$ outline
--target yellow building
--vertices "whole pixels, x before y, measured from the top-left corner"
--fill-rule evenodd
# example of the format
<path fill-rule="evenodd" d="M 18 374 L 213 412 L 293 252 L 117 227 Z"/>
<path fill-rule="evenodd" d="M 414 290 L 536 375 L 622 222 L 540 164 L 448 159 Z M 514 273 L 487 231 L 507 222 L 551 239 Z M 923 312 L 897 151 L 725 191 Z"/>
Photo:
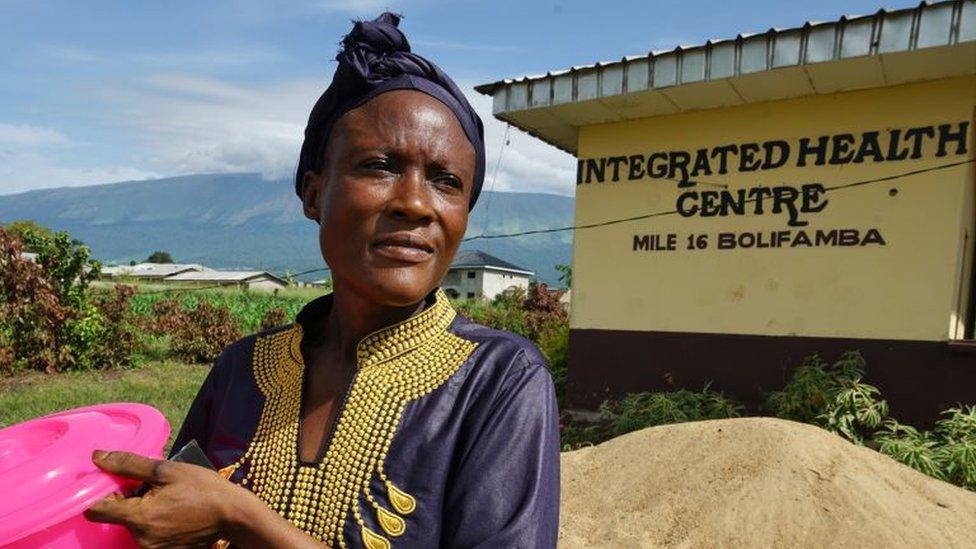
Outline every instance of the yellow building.
<path fill-rule="evenodd" d="M 593 409 L 605 399 L 636 391 L 701 387 L 705 381 L 755 405 L 763 391 L 780 388 L 804 355 L 816 353 L 831 359 L 844 350 L 861 349 L 868 362 L 868 380 L 878 385 L 899 419 L 926 422 L 956 402 L 976 403 L 976 287 L 974 267 L 976 64 L 976 1 L 956 0 L 752 35 L 479 86 L 478 90 L 494 97 L 494 115 L 578 157 L 576 196 L 568 406 Z"/>

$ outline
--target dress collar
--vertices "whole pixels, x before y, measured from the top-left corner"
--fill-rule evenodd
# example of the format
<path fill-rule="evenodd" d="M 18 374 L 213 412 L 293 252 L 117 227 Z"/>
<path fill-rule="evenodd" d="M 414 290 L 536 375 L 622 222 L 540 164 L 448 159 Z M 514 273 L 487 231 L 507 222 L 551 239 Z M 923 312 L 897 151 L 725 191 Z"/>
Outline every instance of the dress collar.
<path fill-rule="evenodd" d="M 403 321 L 380 329 L 369 334 L 357 343 L 357 365 L 361 368 L 384 362 L 415 349 L 433 337 L 445 331 L 456 316 L 456 312 L 445 293 L 438 287 L 425 297 L 426 306 L 421 312 Z M 304 306 L 298 314 L 292 331 L 291 352 L 292 358 L 303 364 L 300 348 L 304 326 L 309 325 L 314 319 L 321 318 L 331 310 L 334 295 L 330 293 L 315 299 Z"/>

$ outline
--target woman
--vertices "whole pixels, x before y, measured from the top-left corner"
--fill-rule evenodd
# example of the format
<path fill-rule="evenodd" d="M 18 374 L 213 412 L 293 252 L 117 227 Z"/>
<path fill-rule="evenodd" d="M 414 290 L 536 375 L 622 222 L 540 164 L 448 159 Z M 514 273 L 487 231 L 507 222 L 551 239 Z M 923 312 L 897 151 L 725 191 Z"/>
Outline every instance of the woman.
<path fill-rule="evenodd" d="M 438 286 L 458 248 L 484 177 L 484 152 L 482 123 L 453 82 L 433 64 L 411 52 L 395 15 L 387 13 L 371 22 L 359 22 L 345 39 L 334 80 L 310 113 L 295 184 L 306 216 L 320 224 L 320 249 L 333 275 L 334 292 L 306 304 L 293 325 L 250 336 L 228 347 L 220 356 L 191 407 L 174 448 L 195 439 L 224 476 L 194 465 L 154 460 L 121 452 L 97 452 L 93 459 L 104 470 L 149 482 L 152 487 L 143 497 L 107 497 L 87 513 L 92 520 L 125 524 L 146 547 L 194 546 L 222 539 L 241 547 L 435 547 L 554 547 L 557 535 L 559 463 L 557 413 L 552 382 L 538 349 L 524 338 L 475 324 L 457 315 Z"/>

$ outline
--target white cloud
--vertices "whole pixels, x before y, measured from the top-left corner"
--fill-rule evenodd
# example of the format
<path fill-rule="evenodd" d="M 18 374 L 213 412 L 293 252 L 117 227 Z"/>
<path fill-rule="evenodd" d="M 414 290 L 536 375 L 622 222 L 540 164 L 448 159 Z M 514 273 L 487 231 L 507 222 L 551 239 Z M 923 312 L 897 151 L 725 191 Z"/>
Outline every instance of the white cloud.
<path fill-rule="evenodd" d="M 0 194 L 10 194 L 40 188 L 86 185 L 116 181 L 140 179 L 155 177 L 155 173 L 135 168 L 122 166 L 114 167 L 70 166 L 63 160 L 65 151 L 74 147 L 72 140 L 57 130 L 29 125 L 0 123 Z"/>
<path fill-rule="evenodd" d="M 153 76 L 141 86 L 103 91 L 103 99 L 109 103 L 114 122 L 138 141 L 150 169 L 170 174 L 213 172 L 258 172 L 270 179 L 290 176 L 295 168 L 303 130 L 310 109 L 325 85 L 318 81 L 291 81 L 263 85 L 243 86 L 214 79 L 175 74 Z"/>
<path fill-rule="evenodd" d="M 175 74 L 152 76 L 143 87 L 104 92 L 116 119 L 147 152 L 146 169 L 168 175 L 209 172 L 259 172 L 267 179 L 290 178 L 294 172 L 308 112 L 327 83 L 309 80 L 245 86 L 214 79 Z M 546 192 L 570 195 L 574 193 L 575 161 L 571 156 L 513 128 L 494 183 L 494 190 Z M 487 159 L 486 189 L 490 186 L 506 126 L 491 116 L 491 98 L 477 94 L 470 83 L 460 83 L 485 123 Z"/>
<path fill-rule="evenodd" d="M 538 192 L 573 195 L 575 191 L 576 163 L 572 156 L 512 126 L 509 135 L 509 142 L 502 154 L 493 189 L 501 191 Z M 459 83 L 485 124 L 485 134 L 487 161 L 485 188 L 491 188 L 493 175 L 505 134 L 505 124 L 492 116 L 492 98 L 474 92 L 472 83 Z"/>
<path fill-rule="evenodd" d="M 68 138 L 56 130 L 30 125 L 0 123 L 0 155 L 5 149 L 10 150 L 15 147 L 36 147 L 63 144 L 68 142 Z"/>
<path fill-rule="evenodd" d="M 135 84 L 104 86 L 95 92 L 102 105 L 92 105 L 104 124 L 114 128 L 120 140 L 130 142 L 126 163 L 114 166 L 89 166 L 81 168 L 59 164 L 57 155 L 52 154 L 54 147 L 71 146 L 68 138 L 54 129 L 0 123 L 0 194 L 42 187 L 90 184 L 207 172 L 259 172 L 267 179 L 292 178 L 308 113 L 327 83 L 317 80 L 295 80 L 265 84 L 241 85 L 217 79 L 177 74 L 158 74 Z M 576 167 L 573 157 L 512 127 L 495 177 L 495 169 L 506 126 L 491 116 L 491 98 L 476 93 L 471 82 L 459 83 L 482 118 L 486 128 L 486 188 L 502 191 L 541 192 L 573 195 Z"/>
<path fill-rule="evenodd" d="M 112 182 L 158 178 L 160 174 L 134 167 L 125 166 L 111 167 L 75 167 L 60 165 L 54 160 L 54 155 L 35 151 L 20 151 L 0 150 L 0 194 L 10 194 L 44 188 L 91 185 Z"/>

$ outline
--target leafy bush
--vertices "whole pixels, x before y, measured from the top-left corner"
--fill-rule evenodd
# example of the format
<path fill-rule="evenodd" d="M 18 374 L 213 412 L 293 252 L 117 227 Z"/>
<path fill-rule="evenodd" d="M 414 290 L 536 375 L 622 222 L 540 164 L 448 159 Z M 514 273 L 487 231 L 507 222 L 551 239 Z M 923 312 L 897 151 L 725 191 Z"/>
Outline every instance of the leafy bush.
<path fill-rule="evenodd" d="M 68 322 L 76 313 L 61 303 L 55 282 L 46 276 L 41 266 L 21 258 L 22 242 L 19 238 L 0 228 L 0 305 L 0 349 L 4 350 L 0 355 L 0 373 L 8 374 L 25 368 L 53 372 L 69 367 L 76 361 L 67 340 Z"/>
<path fill-rule="evenodd" d="M 558 404 L 561 409 L 565 396 L 565 386 L 568 373 L 568 366 L 569 328 L 568 323 L 561 323 L 553 326 L 548 330 L 542 333 L 536 343 L 549 362 L 550 372 L 553 379 Z"/>
<path fill-rule="evenodd" d="M 880 392 L 876 387 L 861 382 L 866 364 L 862 355 L 856 351 L 844 352 L 836 362 L 830 364 L 816 355 L 806 357 L 791 379 L 782 390 L 771 393 L 767 398 L 767 409 L 776 417 L 814 424 L 841 435 L 854 442 L 860 443 L 884 422 L 888 415 L 888 406 L 886 401 L 880 398 Z"/>
<path fill-rule="evenodd" d="M 938 421 L 933 431 L 921 431 L 893 420 L 885 422 L 884 429 L 878 432 L 875 437 L 881 452 L 921 472 L 971 490 L 976 491 L 976 406 L 963 406 L 943 411 L 944 418 Z"/>
<path fill-rule="evenodd" d="M 236 322 L 232 317 L 229 309 L 202 300 L 192 309 L 187 310 L 180 307 L 170 310 L 169 317 L 160 320 L 161 325 L 170 326 L 171 348 L 175 355 L 182 360 L 200 363 L 212 363 L 226 346 L 240 338 L 242 334 Z"/>
<path fill-rule="evenodd" d="M 610 423 L 610 429 L 613 435 L 619 435 L 652 426 L 683 422 L 740 417 L 744 410 L 742 405 L 726 397 L 723 393 L 711 390 L 707 383 L 699 393 L 683 389 L 671 392 L 643 393 L 628 394 L 623 400 L 605 402 L 601 407 L 601 416 Z"/>
<path fill-rule="evenodd" d="M 879 451 L 929 476 L 942 479 L 940 468 L 936 462 L 935 453 L 938 442 L 932 438 L 931 433 L 921 432 L 913 427 L 899 423 L 892 418 L 884 423 L 882 430 L 876 433 L 875 440 L 879 446 Z"/>
<path fill-rule="evenodd" d="M 131 367 L 133 352 L 142 348 L 142 343 L 138 335 L 139 326 L 138 321 L 132 312 L 130 302 L 136 290 L 133 286 L 115 285 L 111 291 L 97 294 L 94 302 L 102 320 L 102 329 L 90 351 L 92 363 L 98 368 Z"/>
<path fill-rule="evenodd" d="M 262 331 L 266 330 L 287 324 L 289 322 L 287 314 L 284 309 L 277 307 L 276 308 L 270 309 L 265 312 L 261 320 L 260 329 Z"/>
<path fill-rule="evenodd" d="M 89 286 L 98 275 L 100 263 L 89 259 L 89 249 L 63 232 L 53 233 L 47 230 L 34 230 L 30 224 L 21 224 L 18 236 L 0 227 L 0 350 L 0 372 L 7 374 L 23 369 L 41 370 L 49 373 L 71 369 L 103 368 L 128 364 L 128 355 L 135 349 L 135 339 L 128 321 L 127 295 L 117 294 L 116 298 L 104 300 L 94 298 Z M 36 263 L 23 259 L 22 254 L 25 244 L 37 254 Z M 120 304 L 125 305 L 125 311 L 117 309 Z"/>

